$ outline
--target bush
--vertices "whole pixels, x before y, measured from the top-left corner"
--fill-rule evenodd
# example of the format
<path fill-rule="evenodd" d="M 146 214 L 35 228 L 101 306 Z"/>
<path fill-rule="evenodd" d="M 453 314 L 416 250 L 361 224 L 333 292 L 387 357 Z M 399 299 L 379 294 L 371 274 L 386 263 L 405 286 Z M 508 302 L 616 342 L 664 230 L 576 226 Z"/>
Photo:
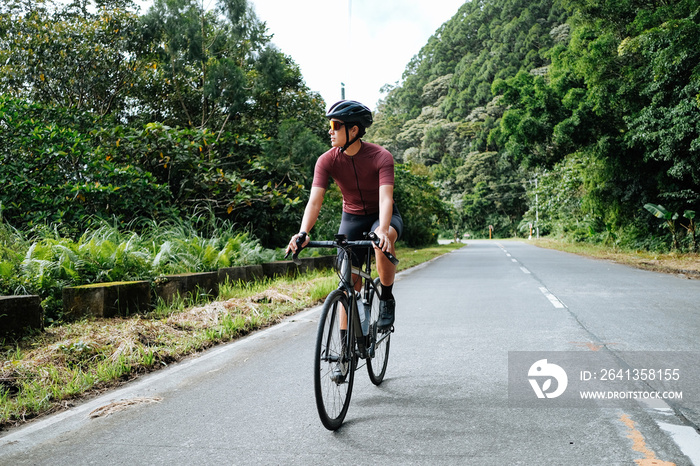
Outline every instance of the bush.
<path fill-rule="evenodd" d="M 427 177 L 413 173 L 411 164 L 397 164 L 395 168 L 395 180 L 394 199 L 404 221 L 404 232 L 402 240 L 407 246 L 414 247 L 436 244 L 441 224 L 450 224 L 450 210 L 447 204 L 439 198 L 438 189 L 430 184 Z"/>
<path fill-rule="evenodd" d="M 246 232 L 237 231 L 234 226 L 219 220 L 212 220 L 208 225 L 200 225 L 199 229 L 191 222 L 152 223 L 138 233 L 103 223 L 96 229 L 87 231 L 77 240 L 61 237 L 55 229 L 39 229 L 34 238 L 28 241 L 6 224 L 0 224 L 0 295 L 35 294 L 41 296 L 47 323 L 62 320 L 62 291 L 64 287 L 115 281 L 151 280 L 159 276 L 178 273 L 214 271 L 222 267 L 268 262 L 276 259 L 277 253 L 262 247 L 259 241 Z"/>
<path fill-rule="evenodd" d="M 101 124 L 109 126 L 112 122 L 78 111 L 31 104 L 0 95 L 0 159 L 3 169 L 0 173 L 0 183 L 4 188 L 0 193 L 4 220 L 16 228 L 26 231 L 39 225 L 55 225 L 66 235 L 76 235 L 96 221 L 113 218 L 132 219 L 136 217 L 156 218 L 169 217 L 177 213 L 172 207 L 167 186 L 158 183 L 152 175 L 132 164 L 119 164 L 110 153 L 96 143 L 91 133 Z"/>

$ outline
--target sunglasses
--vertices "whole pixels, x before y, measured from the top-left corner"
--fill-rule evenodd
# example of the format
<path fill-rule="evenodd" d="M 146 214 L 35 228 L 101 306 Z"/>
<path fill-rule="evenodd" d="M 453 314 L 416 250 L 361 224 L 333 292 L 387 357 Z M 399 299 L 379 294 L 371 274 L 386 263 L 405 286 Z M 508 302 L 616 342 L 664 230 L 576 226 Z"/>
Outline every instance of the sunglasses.
<path fill-rule="evenodd" d="M 333 131 L 337 131 L 345 125 L 345 123 L 341 121 L 331 120 L 330 121 L 330 126 Z"/>

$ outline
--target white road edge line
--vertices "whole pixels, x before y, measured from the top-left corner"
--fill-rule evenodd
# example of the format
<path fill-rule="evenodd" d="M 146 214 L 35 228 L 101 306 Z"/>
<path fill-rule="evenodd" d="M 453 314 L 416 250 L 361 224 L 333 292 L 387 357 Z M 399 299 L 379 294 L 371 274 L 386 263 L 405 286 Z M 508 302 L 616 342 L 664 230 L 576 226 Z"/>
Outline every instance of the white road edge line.
<path fill-rule="evenodd" d="M 690 459 L 693 464 L 700 464 L 700 436 L 695 429 L 690 426 L 683 426 L 659 421 L 655 420 L 656 424 L 665 432 L 669 435 L 683 453 Z"/>
<path fill-rule="evenodd" d="M 670 422 L 676 416 L 674 411 L 664 400 L 654 400 L 655 403 L 661 402 L 662 407 L 653 407 L 643 402 L 639 402 L 648 412 L 656 414 L 656 416 L 652 415 L 651 418 L 663 432 L 664 431 L 686 456 L 691 460 L 692 464 L 700 465 L 700 435 L 693 427 L 685 425 L 680 425 Z M 665 420 L 670 420 L 666 423 Z"/>

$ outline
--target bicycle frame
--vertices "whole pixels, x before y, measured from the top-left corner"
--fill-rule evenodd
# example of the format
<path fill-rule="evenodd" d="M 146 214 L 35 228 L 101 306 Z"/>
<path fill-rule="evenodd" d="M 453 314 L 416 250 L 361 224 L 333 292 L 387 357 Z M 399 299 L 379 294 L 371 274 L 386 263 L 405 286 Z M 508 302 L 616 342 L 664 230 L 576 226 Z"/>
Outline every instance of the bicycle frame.
<path fill-rule="evenodd" d="M 359 358 L 365 359 L 369 377 L 374 386 L 382 383 L 386 370 L 390 345 L 390 336 L 394 329 L 379 329 L 379 279 L 372 280 L 371 271 L 372 249 L 380 243 L 376 234 L 370 233 L 365 235 L 370 240 L 350 241 L 343 235 L 337 235 L 334 241 L 309 242 L 305 247 L 331 247 L 339 249 L 338 259 L 335 264 L 340 280 L 338 288 L 330 293 L 324 302 L 318 326 L 314 364 L 314 392 L 320 419 L 324 426 L 330 430 L 336 430 L 341 426 L 348 409 Z M 353 250 L 366 248 L 368 253 L 359 268 L 352 265 Z M 297 238 L 296 251 L 293 257 L 294 262 L 299 264 L 298 255 L 306 238 L 303 233 Z M 390 252 L 382 251 L 392 263 L 397 265 L 398 261 Z M 364 333 L 360 312 L 367 320 Z M 360 301 L 364 307 L 360 310 Z"/>
<path fill-rule="evenodd" d="M 376 341 L 376 330 L 368 332 L 368 335 L 363 335 L 361 325 L 359 313 L 358 298 L 353 280 L 353 275 L 364 281 L 361 292 L 361 297 L 363 304 L 368 303 L 370 292 L 378 293 L 379 291 L 371 278 L 371 262 L 374 246 L 379 243 L 375 236 L 368 234 L 369 240 L 347 240 L 346 235 L 337 234 L 334 241 L 311 241 L 304 247 L 319 248 L 338 248 L 341 252 L 336 263 L 336 269 L 340 276 L 340 282 L 338 288 L 345 293 L 350 307 L 350 313 L 346 309 L 347 325 L 347 348 L 355 348 L 355 341 L 357 344 L 358 356 L 362 358 L 373 357 L 374 350 L 378 343 L 388 337 L 389 333 L 382 334 L 380 340 Z M 359 268 L 352 266 L 351 256 L 353 248 L 368 248 L 364 263 Z M 383 252 L 396 265 L 399 261 L 389 253 Z M 298 260 L 298 251 L 293 256 L 294 261 Z"/>
<path fill-rule="evenodd" d="M 373 246 L 372 241 L 356 241 L 350 242 L 340 239 L 339 243 L 347 246 L 339 247 L 341 252 L 337 264 L 337 269 L 341 278 L 338 288 L 344 291 L 351 309 L 346 313 L 348 336 L 347 348 L 355 348 L 351 338 L 354 337 L 357 347 L 357 356 L 363 359 L 373 356 L 375 344 L 371 329 L 367 335 L 363 335 L 359 306 L 360 299 L 363 305 L 369 304 L 369 296 L 371 292 L 378 293 L 378 290 L 371 277 L 371 262 Z M 353 248 L 367 248 L 364 264 L 358 268 L 352 266 L 351 256 Z M 359 296 L 355 287 L 353 275 L 363 282 Z"/>

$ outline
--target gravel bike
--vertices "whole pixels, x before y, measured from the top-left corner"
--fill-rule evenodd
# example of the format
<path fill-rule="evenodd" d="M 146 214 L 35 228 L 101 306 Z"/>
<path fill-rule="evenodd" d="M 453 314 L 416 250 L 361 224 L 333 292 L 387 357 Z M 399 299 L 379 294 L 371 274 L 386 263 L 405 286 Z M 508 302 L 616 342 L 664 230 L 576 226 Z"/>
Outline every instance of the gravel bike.
<path fill-rule="evenodd" d="M 354 375 L 360 359 L 365 360 L 370 380 L 375 385 L 381 384 L 386 372 L 390 346 L 390 338 L 394 328 L 382 330 L 378 328 L 380 281 L 371 277 L 371 263 L 374 245 L 379 243 L 379 238 L 373 232 L 365 234 L 366 240 L 350 241 L 343 235 L 336 235 L 334 241 L 311 241 L 304 247 L 337 248 L 339 252 L 335 267 L 340 279 L 338 288 L 329 294 L 324 303 L 318 326 L 314 358 L 314 384 L 316 404 L 321 421 L 328 430 L 337 430 L 342 424 L 348 410 L 354 382 Z M 352 266 L 352 256 L 359 248 L 366 248 L 365 261 L 359 268 Z M 390 252 L 383 252 L 395 266 L 399 262 Z M 361 283 L 360 291 L 356 291 L 353 273 Z M 299 248 L 293 256 L 293 261 L 298 261 Z M 300 246 L 306 240 L 304 235 L 298 242 Z"/>

